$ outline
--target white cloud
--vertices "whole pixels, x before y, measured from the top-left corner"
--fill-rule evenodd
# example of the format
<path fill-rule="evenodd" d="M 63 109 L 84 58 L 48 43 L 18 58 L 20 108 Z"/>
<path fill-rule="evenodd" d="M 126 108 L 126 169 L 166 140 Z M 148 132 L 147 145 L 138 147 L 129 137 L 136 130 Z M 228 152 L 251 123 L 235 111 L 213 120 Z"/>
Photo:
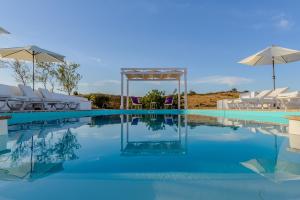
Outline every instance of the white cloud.
<path fill-rule="evenodd" d="M 277 23 L 276 27 L 277 26 L 279 28 L 283 29 L 287 29 L 291 28 L 292 24 L 289 20 L 285 19 L 280 19 Z"/>
<path fill-rule="evenodd" d="M 293 27 L 294 23 L 286 14 L 282 13 L 281 14 L 273 16 L 272 18 L 274 22 L 276 28 L 277 27 L 279 29 L 284 30 L 288 30 Z"/>
<path fill-rule="evenodd" d="M 79 87 L 101 87 L 115 85 L 120 85 L 120 81 L 119 80 L 115 80 L 111 79 L 113 80 L 102 80 L 90 83 L 86 82 L 79 83 Z"/>
<path fill-rule="evenodd" d="M 239 134 L 232 132 L 228 132 L 230 133 L 226 133 L 208 134 L 207 133 L 199 134 L 196 135 L 190 134 L 189 137 L 194 139 L 195 140 L 213 141 L 239 141 L 251 138 L 254 135 L 248 134 Z"/>
<path fill-rule="evenodd" d="M 219 76 L 218 75 L 214 76 L 204 77 L 194 81 L 192 81 L 193 83 L 204 84 L 215 84 L 220 85 L 235 86 L 237 85 L 250 83 L 254 80 L 248 78 L 232 76 Z"/>
<path fill-rule="evenodd" d="M 95 62 L 102 64 L 102 59 L 98 57 L 89 57 L 89 59 Z"/>
<path fill-rule="evenodd" d="M 279 12 L 278 10 L 254 10 L 246 12 L 244 12 L 240 10 L 230 10 L 231 14 L 235 17 L 247 22 L 249 22 L 244 24 L 248 27 L 250 27 L 255 30 L 266 30 L 275 29 L 273 28 L 280 30 L 290 30 L 295 24 L 291 15 L 283 12 Z"/>

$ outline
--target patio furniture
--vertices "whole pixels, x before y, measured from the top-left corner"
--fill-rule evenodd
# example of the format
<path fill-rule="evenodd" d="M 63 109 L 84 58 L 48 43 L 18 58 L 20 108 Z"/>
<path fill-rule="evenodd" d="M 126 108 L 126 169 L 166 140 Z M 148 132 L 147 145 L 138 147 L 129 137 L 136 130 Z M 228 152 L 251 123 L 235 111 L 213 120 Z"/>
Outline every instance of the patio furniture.
<path fill-rule="evenodd" d="M 131 125 L 138 125 L 140 117 L 132 117 Z"/>
<path fill-rule="evenodd" d="M 295 91 L 293 92 L 289 92 L 280 94 L 277 98 L 280 103 L 280 107 L 286 109 L 284 110 L 291 109 L 299 109 L 300 107 L 300 93 L 299 91 Z"/>
<path fill-rule="evenodd" d="M 150 109 L 157 109 L 158 107 L 158 103 L 156 102 L 150 102 Z"/>
<path fill-rule="evenodd" d="M 244 108 L 248 109 L 251 108 L 255 108 L 259 103 L 261 99 L 265 97 L 272 92 L 270 91 L 272 90 L 264 90 L 260 92 L 255 96 L 253 97 L 242 97 L 238 99 L 231 100 L 231 102 L 229 102 L 229 106 L 232 108 L 244 109 Z"/>
<path fill-rule="evenodd" d="M 164 108 L 167 109 L 168 108 L 172 108 L 173 104 L 173 100 L 174 100 L 173 96 L 168 96 L 170 97 L 166 97 L 164 104 Z"/>
<path fill-rule="evenodd" d="M 31 46 L 20 47 L 12 48 L 4 48 L 0 49 L 0 57 L 10 59 L 15 59 L 32 62 L 32 87 L 34 91 L 35 89 L 35 63 L 38 62 L 64 63 L 64 56 L 58 54 L 41 48 L 33 45 Z"/>
<path fill-rule="evenodd" d="M 45 98 L 54 100 L 59 101 L 60 101 L 60 109 L 62 109 L 66 108 L 72 110 L 90 110 L 91 108 L 91 102 L 87 99 L 82 97 L 74 96 L 70 96 L 62 94 L 54 93 L 50 92 L 46 89 L 43 89 L 39 88 L 38 90 L 41 95 Z M 57 105 L 56 106 L 57 108 Z"/>
<path fill-rule="evenodd" d="M 261 51 L 242 60 L 239 63 L 252 66 L 265 65 L 272 65 L 272 69 L 273 89 L 274 91 L 276 89 L 275 80 L 275 64 L 286 64 L 292 62 L 299 61 L 300 59 L 300 51 L 281 47 L 273 45 L 271 46 L 266 48 Z"/>
<path fill-rule="evenodd" d="M 25 102 L 29 101 L 28 100 L 28 98 L 23 96 L 22 95 L 18 87 L 1 84 L 0 85 L 0 109 L 1 111 L 5 111 L 10 110 L 10 111 L 17 110 L 21 110 L 24 108 Z"/>
<path fill-rule="evenodd" d="M 174 122 L 173 117 L 172 115 L 164 115 L 164 123 L 168 125 L 173 126 Z"/>
<path fill-rule="evenodd" d="M 132 103 L 132 107 L 135 107 L 137 109 L 142 109 L 142 103 L 141 103 L 139 98 L 134 96 L 132 96 L 131 99 Z"/>
<path fill-rule="evenodd" d="M 61 103 L 61 101 L 56 99 L 50 99 L 42 97 L 39 92 L 35 91 L 33 91 L 31 87 L 22 85 L 18 85 L 18 86 L 25 97 L 29 98 L 24 107 L 24 109 L 34 110 L 37 109 L 44 110 L 49 109 L 49 105 L 51 109 L 52 108 L 55 107 L 55 109 L 57 108 L 56 105 L 60 103 Z"/>
<path fill-rule="evenodd" d="M 235 104 L 240 109 L 244 108 L 249 109 L 260 109 L 269 108 L 267 109 L 274 108 L 279 108 L 280 103 L 278 99 L 277 100 L 278 95 L 279 95 L 287 91 L 288 89 L 288 87 L 283 87 L 285 88 L 278 88 L 272 91 L 270 90 L 265 90 L 261 92 L 253 98 L 242 98 L 234 100 L 233 100 L 232 104 L 234 105 Z"/>

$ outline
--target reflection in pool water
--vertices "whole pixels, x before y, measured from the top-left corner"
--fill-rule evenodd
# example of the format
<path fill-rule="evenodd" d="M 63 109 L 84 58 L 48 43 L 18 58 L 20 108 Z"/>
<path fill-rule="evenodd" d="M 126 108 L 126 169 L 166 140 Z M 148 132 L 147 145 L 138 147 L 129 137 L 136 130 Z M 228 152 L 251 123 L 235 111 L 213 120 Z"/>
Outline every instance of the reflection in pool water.
<path fill-rule="evenodd" d="M 16 125 L 9 127 L 10 132 L 10 136 L 13 136 L 9 142 L 7 135 L 2 135 L 1 145 L 2 149 L 10 149 L 2 151 L 2 155 L 0 157 L 0 166 L 2 173 L 3 171 L 1 178 L 10 180 L 17 179 L 28 179 L 32 180 L 63 170 L 63 162 L 69 160 L 73 160 L 78 158 L 75 152 L 80 146 L 75 135 L 71 131 L 71 127 L 83 125 L 76 119 L 68 119 L 66 120 L 58 120 L 28 124 Z"/>
<path fill-rule="evenodd" d="M 43 121 L 9 126 L 9 133 L 0 136 L 0 197 L 4 199 L 72 199 L 96 198 L 111 199 L 195 199 L 201 198 L 214 199 L 298 199 L 300 195 L 299 189 L 300 183 L 300 171 L 299 136 L 290 134 L 286 125 L 266 124 L 242 120 L 237 120 L 189 115 L 110 115 L 82 118 L 75 118 L 60 120 Z"/>
<path fill-rule="evenodd" d="M 179 115 L 175 117 L 172 115 L 168 115 L 160 116 L 154 115 L 138 116 L 121 115 L 121 151 L 123 156 L 127 156 L 142 155 L 144 156 L 149 155 L 169 155 L 171 154 L 182 155 L 186 154 L 187 150 L 187 127 L 185 124 L 184 133 L 182 131 L 181 116 Z M 157 138 L 152 138 L 144 140 L 131 140 L 130 135 L 130 126 L 138 126 L 139 123 L 143 123 L 143 125 L 153 132 L 164 130 L 166 129 L 166 125 L 172 127 L 177 134 L 175 137 L 170 138 L 162 140 L 162 137 Z M 126 136 L 124 136 L 124 123 L 126 124 Z M 124 122 L 124 116 L 126 121 Z"/>

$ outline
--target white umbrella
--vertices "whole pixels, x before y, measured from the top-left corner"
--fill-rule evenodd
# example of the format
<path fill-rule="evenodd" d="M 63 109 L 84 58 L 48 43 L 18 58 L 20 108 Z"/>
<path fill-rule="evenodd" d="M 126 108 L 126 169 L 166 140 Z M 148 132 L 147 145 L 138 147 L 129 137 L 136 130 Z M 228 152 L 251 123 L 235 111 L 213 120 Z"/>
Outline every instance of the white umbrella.
<path fill-rule="evenodd" d="M 0 28 L 0 35 L 3 34 L 10 34 L 8 31 L 1 27 Z"/>
<path fill-rule="evenodd" d="M 240 61 L 239 63 L 253 66 L 262 65 L 272 65 L 273 73 L 273 77 L 272 75 L 273 81 L 273 89 L 275 89 L 275 64 L 286 64 L 292 62 L 299 61 L 300 59 L 300 51 L 281 47 L 272 45 L 272 46 L 265 49 L 259 52 Z"/>
<path fill-rule="evenodd" d="M 22 60 L 28 61 L 32 61 L 33 63 L 33 91 L 34 89 L 34 80 L 35 72 L 34 68 L 35 66 L 35 62 L 64 62 L 64 56 L 61 55 L 53 52 L 42 49 L 36 46 L 28 46 L 24 47 L 6 48 L 0 49 L 0 56 L 3 58 L 8 58 Z"/>

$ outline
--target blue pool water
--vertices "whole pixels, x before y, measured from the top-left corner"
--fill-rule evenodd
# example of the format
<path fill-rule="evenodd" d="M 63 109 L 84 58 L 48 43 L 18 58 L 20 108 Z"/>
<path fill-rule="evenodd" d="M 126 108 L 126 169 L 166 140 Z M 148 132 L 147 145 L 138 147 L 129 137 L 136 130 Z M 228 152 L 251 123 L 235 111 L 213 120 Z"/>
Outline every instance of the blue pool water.
<path fill-rule="evenodd" d="M 279 199 L 300 199 L 300 154 L 297 148 L 297 142 L 300 138 L 290 137 L 286 123 L 275 124 L 256 122 L 252 120 L 238 119 L 231 114 L 230 118 L 219 116 L 187 115 L 183 113 L 130 113 L 124 114 L 107 112 L 101 115 L 84 113 L 79 117 L 75 117 L 75 113 L 60 113 L 61 115 L 50 113 L 38 115 L 32 112 L 30 120 L 21 114 L 14 114 L 15 119 L 11 120 L 8 134 L 0 136 L 0 199 L 147 199 Z M 276 121 L 281 117 L 276 116 Z"/>
<path fill-rule="evenodd" d="M 196 115 L 200 115 L 218 117 L 222 117 L 234 119 L 249 120 L 253 120 L 259 122 L 275 123 L 286 124 L 288 123 L 287 117 L 296 115 L 300 116 L 300 112 L 294 112 L 272 111 L 256 111 L 234 110 L 90 110 L 86 111 L 77 111 L 69 112 L 71 111 L 51 112 L 27 112 L 5 113 L 0 113 L 0 115 L 8 115 L 13 117 L 9 120 L 9 124 L 24 123 L 33 121 L 38 120 L 45 120 L 61 118 L 81 117 L 92 116 L 106 115 L 127 114 L 172 114 L 176 115 L 179 114 Z"/>

